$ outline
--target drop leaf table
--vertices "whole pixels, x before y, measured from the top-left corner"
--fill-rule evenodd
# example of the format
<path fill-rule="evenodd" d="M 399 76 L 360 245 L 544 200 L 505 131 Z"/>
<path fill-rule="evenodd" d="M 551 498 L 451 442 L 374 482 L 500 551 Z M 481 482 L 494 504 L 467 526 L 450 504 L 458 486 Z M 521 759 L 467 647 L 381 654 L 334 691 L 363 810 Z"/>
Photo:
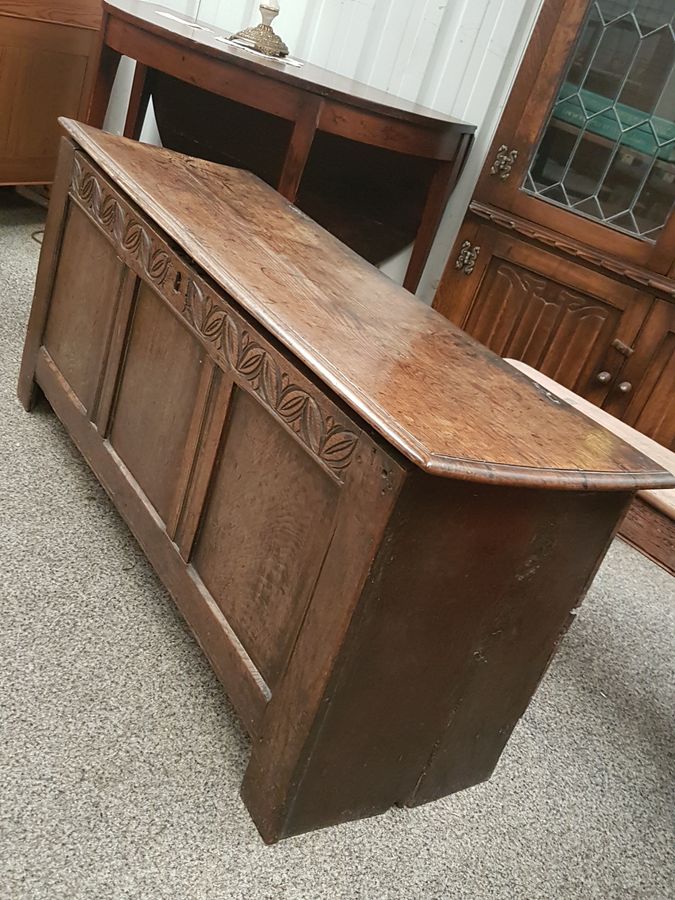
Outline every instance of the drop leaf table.
<path fill-rule="evenodd" d="M 253 740 L 241 795 L 267 842 L 321 827 L 433 800 L 486 779 L 529 701 L 637 490 L 673 486 L 673 476 L 518 372 L 394 284 L 251 174 L 109 135 L 66 119 L 22 365 L 18 395 L 28 410 L 42 392 L 131 529 L 188 622 Z"/>

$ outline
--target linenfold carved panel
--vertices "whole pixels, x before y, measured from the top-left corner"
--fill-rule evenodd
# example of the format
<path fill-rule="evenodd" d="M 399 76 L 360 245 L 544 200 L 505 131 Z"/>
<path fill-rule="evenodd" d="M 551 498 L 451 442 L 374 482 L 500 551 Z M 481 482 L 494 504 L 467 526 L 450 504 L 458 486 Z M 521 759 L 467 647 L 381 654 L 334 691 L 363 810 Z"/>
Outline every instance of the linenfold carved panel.
<path fill-rule="evenodd" d="M 165 244 L 134 212 L 130 205 L 110 188 L 101 176 L 76 155 L 71 183 L 71 193 L 87 214 L 103 229 L 124 261 L 142 277 L 147 278 L 159 292 L 184 318 L 211 348 L 244 388 L 255 394 L 284 426 L 289 429 L 338 480 L 351 462 L 360 434 L 340 421 L 337 408 L 323 397 L 313 393 L 309 382 L 285 364 L 285 360 L 224 301 Z"/>
<path fill-rule="evenodd" d="M 620 311 L 595 299 L 503 260 L 493 259 L 465 328 L 471 335 L 500 355 L 522 360 L 572 389 L 577 385 L 589 360 L 600 356 L 614 334 Z"/>

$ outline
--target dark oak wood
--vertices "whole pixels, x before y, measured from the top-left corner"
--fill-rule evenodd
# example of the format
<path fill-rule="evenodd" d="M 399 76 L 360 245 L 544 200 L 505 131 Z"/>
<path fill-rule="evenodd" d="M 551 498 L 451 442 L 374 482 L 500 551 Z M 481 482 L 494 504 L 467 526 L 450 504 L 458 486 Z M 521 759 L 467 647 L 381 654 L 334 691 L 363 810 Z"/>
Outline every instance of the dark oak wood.
<path fill-rule="evenodd" d="M 629 393 L 614 392 L 611 404 L 605 404 L 608 411 L 671 450 L 675 451 L 675 416 L 672 411 L 675 401 L 675 304 L 658 299 L 652 306 L 640 333 L 639 339 L 634 343 L 634 352 L 620 371 L 621 382 L 631 385 Z"/>
<path fill-rule="evenodd" d="M 380 262 L 413 242 L 413 255 L 403 284 L 412 292 L 417 287 L 448 198 L 459 177 L 472 141 L 473 126 L 307 63 L 301 69 L 255 56 L 223 41 L 230 34 L 212 26 L 200 30 L 162 15 L 168 11 L 154 3 L 123 0 L 104 3 L 100 69 L 87 122 L 102 127 L 116 64 L 122 54 L 138 61 L 124 132 L 126 136 L 138 137 L 150 94 L 164 146 L 252 170 L 374 263 Z M 358 148 L 356 156 L 338 151 L 340 189 L 320 178 L 303 190 L 305 168 L 314 154 L 319 168 L 330 167 L 331 147 L 315 140 L 319 134 Z M 402 198 L 390 168 L 407 170 Z M 370 164 L 374 152 L 378 162 Z"/>
<path fill-rule="evenodd" d="M 150 97 L 150 90 L 147 66 L 137 62 L 135 66 L 131 90 L 123 132 L 124 136 L 135 139 L 139 139 Z"/>
<path fill-rule="evenodd" d="M 484 166 L 470 206 L 437 291 L 434 307 L 495 351 L 526 362 L 668 447 L 675 448 L 675 367 L 672 342 L 675 301 L 675 217 L 672 213 L 655 241 L 645 240 L 619 231 L 523 191 L 523 183 L 589 5 L 588 0 L 546 0 Z M 502 180 L 492 170 L 500 147 L 519 152 L 508 175 Z M 461 253 L 479 248 L 473 266 L 457 265 Z"/>
<path fill-rule="evenodd" d="M 415 805 L 488 778 L 637 490 L 675 486 L 675 477 L 531 382 L 383 276 L 251 174 L 113 136 L 64 120 L 66 132 L 22 364 L 19 397 L 28 409 L 38 385 L 114 502 L 182 611 L 254 741 L 241 793 L 266 842 L 382 811 L 395 804 Z"/>
<path fill-rule="evenodd" d="M 668 572 L 675 577 L 675 521 L 673 517 L 638 495 L 632 504 L 621 526 L 619 536 Z"/>
<path fill-rule="evenodd" d="M 618 393 L 618 384 L 624 380 L 623 369 L 626 359 L 615 347 L 616 340 L 629 347 L 635 343 L 653 302 L 653 296 L 629 284 L 617 283 L 614 279 L 512 235 L 478 223 L 472 224 L 461 235 L 482 248 L 471 276 L 463 275 L 454 296 L 445 292 L 437 297 L 437 309 L 482 343 L 501 356 L 519 359 L 600 406 Z M 601 372 L 610 376 L 607 381 L 597 380 Z"/>

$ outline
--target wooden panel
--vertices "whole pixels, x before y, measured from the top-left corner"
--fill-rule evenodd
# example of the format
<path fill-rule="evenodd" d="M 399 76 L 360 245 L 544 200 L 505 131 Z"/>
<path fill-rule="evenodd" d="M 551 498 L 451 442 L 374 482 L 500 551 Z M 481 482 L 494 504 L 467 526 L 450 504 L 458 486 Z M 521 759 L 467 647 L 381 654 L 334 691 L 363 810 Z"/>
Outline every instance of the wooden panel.
<path fill-rule="evenodd" d="M 645 501 L 638 494 L 619 529 L 619 536 L 663 568 L 675 577 L 675 520 Z"/>
<path fill-rule="evenodd" d="M 83 413 L 78 402 L 60 375 L 46 351 L 42 348 L 37 355 L 36 380 L 54 411 L 76 442 L 78 447 L 109 494 L 173 597 L 219 678 L 227 687 L 228 694 L 249 733 L 256 734 L 269 696 L 267 687 L 233 633 L 217 606 L 199 588 L 157 515 L 118 456 Z"/>
<path fill-rule="evenodd" d="M 670 449 L 675 451 L 675 329 L 664 335 L 638 387 L 639 393 L 634 407 L 630 407 L 624 418 L 634 427 Z"/>
<path fill-rule="evenodd" d="M 29 19 L 50 23 L 58 23 L 73 26 L 94 29 L 99 27 L 101 19 L 101 0 L 43 0 L 0 0 L 0 15 L 4 14 Z"/>
<path fill-rule="evenodd" d="M 457 269 L 449 281 L 464 281 L 472 294 L 463 329 L 499 355 L 521 360 L 595 403 L 601 404 L 616 381 L 624 359 L 611 343 L 618 338 L 629 347 L 637 336 L 652 301 L 648 295 L 507 235 L 496 234 L 487 225 L 475 232 L 474 239 L 481 248 L 476 271 L 467 275 Z M 598 381 L 598 374 L 608 372 L 608 381 Z"/>
<path fill-rule="evenodd" d="M 395 804 L 419 805 L 489 777 L 512 730 L 528 704 L 596 570 L 630 495 L 566 493 L 511 489 L 440 481 L 415 471 L 405 483 L 364 589 L 338 667 L 334 672 L 303 760 L 296 770 L 292 802 L 284 810 L 285 818 L 276 838 L 384 811 Z M 494 526 L 495 521 L 511 523 L 509 541 Z M 243 795 L 248 802 L 249 775 L 247 771 Z"/>
<path fill-rule="evenodd" d="M 139 293 L 110 433 L 111 443 L 165 523 L 169 520 L 175 498 L 176 476 L 180 468 L 206 353 L 202 347 L 172 313 L 167 305 L 146 285 L 142 283 Z M 163 397 L 171 398 L 169 404 L 163 402 Z M 167 472 L 175 473 L 167 478 Z"/>
<path fill-rule="evenodd" d="M 78 207 L 71 205 L 69 211 L 52 297 L 52 311 L 48 321 L 44 343 L 58 368 L 86 410 L 93 414 L 113 319 L 117 296 L 120 288 L 123 267 L 111 246 L 91 225 Z M 83 258 L 87 258 L 88 266 L 81 265 Z"/>
<path fill-rule="evenodd" d="M 270 415 L 256 399 L 241 391 L 237 391 L 220 452 L 207 506 L 196 541 L 192 564 L 272 690 L 285 663 L 311 595 L 332 535 L 338 487 L 301 446 Z"/>
<path fill-rule="evenodd" d="M 9 184 L 52 181 L 59 139 L 57 116 L 76 116 L 81 113 L 89 58 L 96 37 L 93 31 L 0 16 L 0 184 Z"/>
<path fill-rule="evenodd" d="M 617 385 L 605 404 L 604 408 L 664 446 L 675 451 L 675 305 L 664 301 L 656 301 L 635 346 L 635 350 L 620 373 Z M 623 394 L 619 385 L 629 389 Z"/>

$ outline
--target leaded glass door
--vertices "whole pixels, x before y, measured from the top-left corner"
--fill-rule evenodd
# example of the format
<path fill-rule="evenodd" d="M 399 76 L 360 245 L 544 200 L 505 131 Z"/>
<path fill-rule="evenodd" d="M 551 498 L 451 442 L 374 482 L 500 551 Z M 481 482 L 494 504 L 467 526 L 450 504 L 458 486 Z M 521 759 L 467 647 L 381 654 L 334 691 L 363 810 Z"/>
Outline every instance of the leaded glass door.
<path fill-rule="evenodd" d="M 475 197 L 577 238 L 588 245 L 667 273 L 674 255 L 667 248 L 675 239 L 672 213 L 675 207 L 675 0 L 563 0 L 546 4 L 543 14 L 558 15 L 551 28 L 551 42 L 530 82 L 507 108 L 498 132 L 497 152 L 483 175 Z"/>

